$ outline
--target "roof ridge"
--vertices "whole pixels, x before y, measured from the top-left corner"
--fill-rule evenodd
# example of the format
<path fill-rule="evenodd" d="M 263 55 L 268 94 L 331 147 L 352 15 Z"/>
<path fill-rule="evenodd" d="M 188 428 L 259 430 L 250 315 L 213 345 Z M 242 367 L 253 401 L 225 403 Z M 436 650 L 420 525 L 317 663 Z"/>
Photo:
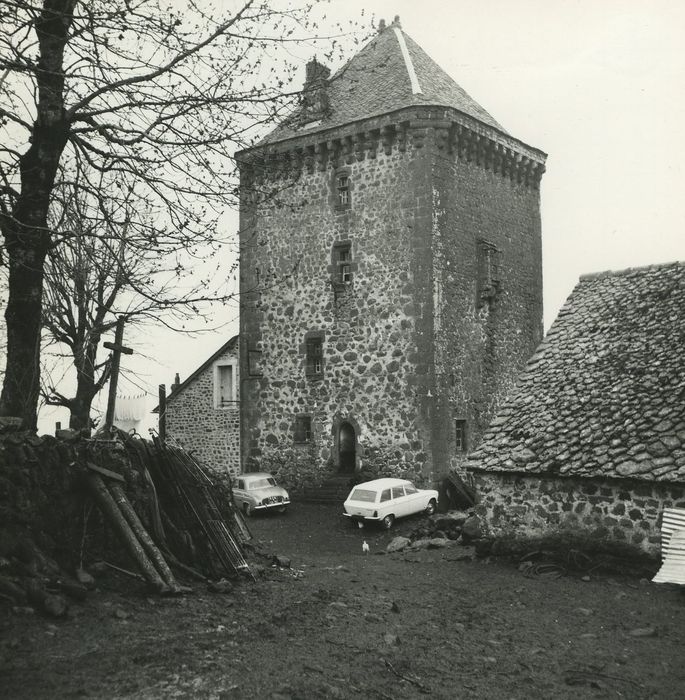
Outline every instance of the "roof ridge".
<path fill-rule="evenodd" d="M 400 25 L 393 25 L 392 27 L 397 38 L 408 75 L 411 84 L 412 94 L 423 94 L 419 80 L 405 41 L 404 34 L 399 26 Z"/>
<path fill-rule="evenodd" d="M 637 266 L 616 270 L 608 270 L 581 274 L 578 281 L 583 281 L 611 277 L 625 276 L 637 272 L 642 272 L 673 267 L 685 266 L 685 259 L 661 263 L 657 263 L 641 266 Z"/>
<path fill-rule="evenodd" d="M 401 109 L 431 106 L 453 110 L 473 121 L 476 127 L 511 139 L 505 128 L 481 105 L 408 34 L 404 31 L 397 15 L 391 24 L 380 23 L 378 32 L 326 80 L 309 86 L 310 90 L 305 97 L 318 109 L 312 111 L 311 106 L 302 97 L 299 105 L 263 139 L 261 143 L 272 143 L 301 135 L 308 128 L 307 134 L 338 127 L 392 113 Z"/>

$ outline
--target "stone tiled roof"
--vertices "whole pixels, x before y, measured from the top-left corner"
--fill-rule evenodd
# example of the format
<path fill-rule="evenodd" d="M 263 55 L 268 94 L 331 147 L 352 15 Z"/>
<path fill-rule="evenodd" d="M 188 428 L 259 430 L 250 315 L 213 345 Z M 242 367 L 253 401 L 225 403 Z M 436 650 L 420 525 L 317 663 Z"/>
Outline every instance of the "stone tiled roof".
<path fill-rule="evenodd" d="M 277 141 L 305 133 L 311 133 L 391 112 L 401 108 L 416 105 L 434 105 L 454 108 L 503 133 L 507 132 L 441 68 L 428 56 L 418 44 L 402 31 L 398 23 L 393 23 L 381 31 L 358 53 L 328 81 L 329 113 L 321 122 L 297 128 L 297 112 L 267 137 L 266 141 Z M 410 71 L 398 33 L 402 37 L 421 92 L 417 93 L 413 89 Z"/>
<path fill-rule="evenodd" d="M 564 305 L 546 337 L 528 363 L 508 399 L 486 433 L 480 447 L 470 456 L 469 467 L 478 470 L 553 474 L 588 477 L 629 477 L 642 480 L 685 482 L 685 262 L 583 276 Z"/>

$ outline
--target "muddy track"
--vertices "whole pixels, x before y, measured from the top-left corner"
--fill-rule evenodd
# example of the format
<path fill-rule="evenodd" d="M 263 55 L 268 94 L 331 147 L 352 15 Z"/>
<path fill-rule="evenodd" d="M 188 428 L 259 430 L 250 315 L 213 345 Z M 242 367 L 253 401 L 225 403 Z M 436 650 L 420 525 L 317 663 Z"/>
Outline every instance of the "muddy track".
<path fill-rule="evenodd" d="M 194 594 L 180 598 L 152 598 L 126 581 L 109 578 L 83 605 L 73 606 L 70 618 L 58 624 L 32 615 L 20 615 L 1 603 L 0 688 L 6 698 L 92 697 L 189 698 L 415 698 L 427 695 L 442 698 L 681 698 L 685 680 L 682 657 L 682 631 L 685 621 L 685 596 L 679 590 L 624 578 L 595 577 L 586 582 L 575 576 L 527 578 L 509 562 L 493 559 L 461 560 L 458 546 L 403 554 L 380 555 L 392 537 L 415 528 L 417 520 L 400 522 L 392 532 L 351 528 L 335 507 L 294 504 L 290 513 L 252 518 L 249 526 L 266 551 L 291 557 L 292 569 L 267 568 L 256 585 L 243 584 L 227 594 L 210 593 L 196 584 Z M 362 539 L 369 541 L 370 555 L 362 554 Z"/>

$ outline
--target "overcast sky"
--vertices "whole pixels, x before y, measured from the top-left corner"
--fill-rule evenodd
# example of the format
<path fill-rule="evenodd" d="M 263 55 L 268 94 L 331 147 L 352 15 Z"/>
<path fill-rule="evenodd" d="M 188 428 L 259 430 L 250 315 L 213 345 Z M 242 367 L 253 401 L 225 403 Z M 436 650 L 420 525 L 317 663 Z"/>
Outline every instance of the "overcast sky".
<path fill-rule="evenodd" d="M 325 11 L 336 19 L 382 18 L 389 22 L 399 14 L 403 29 L 512 135 L 549 153 L 541 190 L 542 213 L 545 325 L 547 329 L 581 274 L 685 259 L 684 201 L 685 49 L 685 4 L 674 0 L 380 0 L 371 2 L 333 0 Z M 224 333 L 192 339 L 161 334 L 130 339 L 139 355 L 122 358 L 151 393 L 150 408 L 154 407 L 158 383 L 170 384 L 176 371 L 182 380 L 237 330 L 236 312 L 225 308 L 217 310 L 217 320 L 230 322 Z M 123 379 L 123 393 L 137 393 L 137 388 Z M 151 359 L 143 362 L 142 351 Z"/>

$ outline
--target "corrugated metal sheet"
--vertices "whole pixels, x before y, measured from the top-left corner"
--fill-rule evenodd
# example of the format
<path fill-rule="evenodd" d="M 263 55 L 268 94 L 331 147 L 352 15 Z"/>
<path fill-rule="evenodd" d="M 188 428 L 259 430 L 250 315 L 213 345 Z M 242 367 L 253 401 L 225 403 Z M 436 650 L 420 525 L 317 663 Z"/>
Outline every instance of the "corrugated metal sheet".
<path fill-rule="evenodd" d="M 662 566 L 654 578 L 652 582 L 661 583 L 672 583 L 685 585 L 685 509 L 667 508 L 663 512 L 661 551 L 662 555 Z"/>

